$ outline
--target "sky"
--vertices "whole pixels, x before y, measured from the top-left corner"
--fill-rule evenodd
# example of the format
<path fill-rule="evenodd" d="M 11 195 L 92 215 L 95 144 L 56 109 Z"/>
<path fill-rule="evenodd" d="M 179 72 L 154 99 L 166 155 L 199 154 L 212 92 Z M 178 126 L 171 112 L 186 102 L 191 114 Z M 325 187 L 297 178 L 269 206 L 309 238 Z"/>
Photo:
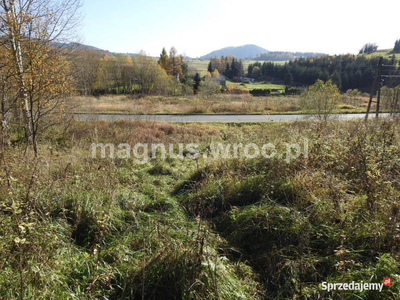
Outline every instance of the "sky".
<path fill-rule="evenodd" d="M 376 43 L 380 49 L 393 48 L 395 41 L 400 38 L 400 25 L 399 20 L 400 0 L 383 0 L 376 2 L 345 0 L 326 1 L 306 0 L 254 0 L 250 1 L 198 0 L 85 0 L 82 9 L 81 42 L 85 44 L 114 52 L 127 53 L 137 53 L 143 50 L 147 55 L 158 56 L 164 46 L 168 51 L 173 45 L 179 53 L 192 57 L 198 57 L 223 47 L 255 44 L 270 51 L 317 52 L 332 54 L 357 53 L 365 43 Z"/>

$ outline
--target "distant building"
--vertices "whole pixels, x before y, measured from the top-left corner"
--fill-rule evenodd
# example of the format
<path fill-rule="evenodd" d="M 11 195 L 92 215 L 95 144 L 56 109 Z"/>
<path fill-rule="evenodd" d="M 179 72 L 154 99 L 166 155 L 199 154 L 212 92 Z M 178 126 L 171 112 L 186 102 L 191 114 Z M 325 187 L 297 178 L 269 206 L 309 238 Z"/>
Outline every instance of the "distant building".
<path fill-rule="evenodd" d="M 255 83 L 255 80 L 253 78 L 245 77 L 239 77 L 235 76 L 234 78 L 233 76 L 233 81 L 238 82 L 246 82 Z"/>
<path fill-rule="evenodd" d="M 220 85 L 224 88 L 226 88 L 226 84 L 227 78 L 223 75 L 220 74 L 217 78 L 209 77 L 205 77 L 204 75 L 203 80 L 212 80 Z"/>

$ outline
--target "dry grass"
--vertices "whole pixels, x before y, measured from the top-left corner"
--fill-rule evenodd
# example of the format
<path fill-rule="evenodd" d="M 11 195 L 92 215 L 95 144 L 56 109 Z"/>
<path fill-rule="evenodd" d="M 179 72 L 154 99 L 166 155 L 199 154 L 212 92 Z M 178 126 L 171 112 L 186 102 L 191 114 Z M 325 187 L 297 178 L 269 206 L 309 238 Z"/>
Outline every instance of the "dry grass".
<path fill-rule="evenodd" d="M 75 97 L 71 99 L 70 104 L 74 112 L 89 113 L 111 113 L 134 114 L 257 114 L 280 113 L 302 113 L 299 103 L 299 96 L 278 96 L 256 97 L 246 94 L 238 95 L 218 94 L 209 99 L 206 99 L 199 96 L 173 97 L 159 96 L 150 96 L 142 98 L 138 98 L 128 95 L 112 95 L 102 96 L 98 98 L 89 96 L 87 97 Z M 339 104 L 337 108 L 337 112 L 364 112 L 368 104 L 369 96 L 365 94 L 355 99 L 349 99 L 343 96 L 343 103 Z"/>
<path fill-rule="evenodd" d="M 121 120 L 116 122 L 111 123 L 106 121 L 90 122 L 76 122 L 70 129 L 69 133 L 75 143 L 85 144 L 87 146 L 94 142 L 104 142 L 117 144 L 126 143 L 130 144 L 143 143 L 200 143 L 209 142 L 210 138 L 218 136 L 219 130 L 224 127 L 205 124 L 175 124 L 163 122 L 156 122 L 140 120 L 132 121 Z"/>
<path fill-rule="evenodd" d="M 135 98 L 131 96 L 103 96 L 98 98 L 92 97 L 76 97 L 71 100 L 75 112 L 96 113 L 124 113 L 147 114 L 224 114 L 262 113 L 277 112 L 286 112 L 299 110 L 298 98 L 293 96 L 281 97 L 253 97 L 250 95 L 222 95 L 214 95 L 211 99 L 204 99 L 198 96 L 178 97 L 151 96 L 143 98 Z"/>
<path fill-rule="evenodd" d="M 273 112 L 281 112 L 296 111 L 300 110 L 299 101 L 298 97 L 296 96 L 288 96 L 284 97 L 267 97 L 266 99 L 266 103 L 265 110 Z"/>

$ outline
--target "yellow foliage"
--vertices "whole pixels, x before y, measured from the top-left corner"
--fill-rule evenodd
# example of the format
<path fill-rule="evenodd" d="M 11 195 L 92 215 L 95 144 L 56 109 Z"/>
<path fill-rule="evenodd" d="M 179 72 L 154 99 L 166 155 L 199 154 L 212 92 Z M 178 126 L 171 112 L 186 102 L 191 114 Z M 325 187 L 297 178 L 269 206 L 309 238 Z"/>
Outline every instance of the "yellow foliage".
<path fill-rule="evenodd" d="M 219 69 L 215 69 L 212 74 L 212 77 L 215 78 L 219 78 L 220 74 L 218 70 Z"/>

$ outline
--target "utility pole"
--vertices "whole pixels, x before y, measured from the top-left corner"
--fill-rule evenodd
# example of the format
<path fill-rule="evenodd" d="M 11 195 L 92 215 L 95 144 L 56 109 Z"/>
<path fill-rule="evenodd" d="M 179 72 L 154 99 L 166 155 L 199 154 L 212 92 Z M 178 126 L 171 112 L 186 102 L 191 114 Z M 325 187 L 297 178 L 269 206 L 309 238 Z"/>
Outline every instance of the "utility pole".
<path fill-rule="evenodd" d="M 376 108 L 376 118 L 379 118 L 380 105 L 381 91 L 381 86 L 382 88 L 384 84 L 384 80 L 382 79 L 380 79 L 378 87 L 377 103 Z"/>
<path fill-rule="evenodd" d="M 381 81 L 382 69 L 383 57 L 379 57 L 379 61 L 377 67 L 374 81 L 370 95 L 370 99 L 368 105 L 367 111 L 365 119 L 367 121 L 373 101 L 373 97 L 377 90 L 378 89 L 377 107 L 376 111 L 376 115 L 377 119 L 379 115 L 380 101 L 380 95 Z"/>

